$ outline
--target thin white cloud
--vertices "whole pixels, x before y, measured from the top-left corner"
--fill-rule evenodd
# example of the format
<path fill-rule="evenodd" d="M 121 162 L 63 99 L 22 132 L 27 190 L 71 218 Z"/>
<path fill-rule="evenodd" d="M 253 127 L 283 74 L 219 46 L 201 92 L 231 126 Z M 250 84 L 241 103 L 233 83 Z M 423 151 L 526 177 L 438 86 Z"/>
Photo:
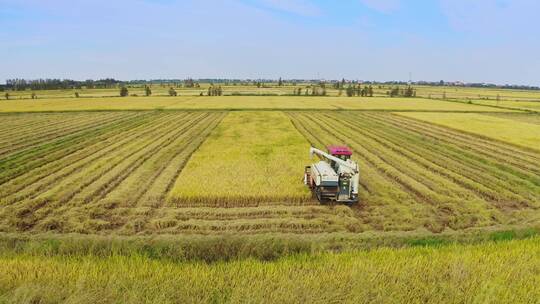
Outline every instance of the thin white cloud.
<path fill-rule="evenodd" d="M 391 13 L 395 11 L 400 10 L 399 9 L 401 5 L 401 1 L 399 0 L 360 0 L 361 3 L 366 6 L 377 11 L 384 13 Z"/>
<path fill-rule="evenodd" d="M 263 5 L 273 9 L 304 16 L 308 16 L 312 17 L 317 16 L 321 16 L 322 12 L 320 8 L 312 3 L 306 0 L 260 0 Z"/>

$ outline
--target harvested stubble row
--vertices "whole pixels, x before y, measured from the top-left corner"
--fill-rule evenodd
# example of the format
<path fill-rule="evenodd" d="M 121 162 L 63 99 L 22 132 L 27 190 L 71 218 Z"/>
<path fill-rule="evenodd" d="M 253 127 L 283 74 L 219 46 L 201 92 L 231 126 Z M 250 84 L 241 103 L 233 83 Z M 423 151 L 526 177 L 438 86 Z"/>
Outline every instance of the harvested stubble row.
<path fill-rule="evenodd" d="M 33 114 L 5 115 L 12 123 L 27 124 L 52 135 L 46 140 L 26 147 L 20 146 L 15 152 L 0 159 L 0 164 L 4 170 L 0 174 L 0 231 L 7 232 L 23 231 L 40 232 L 46 231 L 65 232 L 139 234 L 155 233 L 164 234 L 190 233 L 199 234 L 230 233 L 240 232 L 246 234 L 270 232 L 309 233 L 357 231 L 359 221 L 348 208 L 330 208 L 323 206 L 313 206 L 314 202 L 304 202 L 307 206 L 288 206 L 279 201 L 267 202 L 262 207 L 230 208 L 166 206 L 166 197 L 187 160 L 226 114 L 220 113 L 190 112 L 103 112 L 99 113 L 88 113 L 88 118 L 81 113 Z M 291 124 L 288 117 L 281 113 L 276 115 L 257 115 L 263 124 L 273 124 L 276 117 L 288 122 L 285 129 L 275 131 L 279 134 L 285 133 L 282 144 L 286 142 L 287 133 L 292 131 L 293 137 L 300 140 L 302 148 L 287 149 L 287 157 L 300 154 L 307 159 L 307 143 Z M 95 126 L 74 132 L 68 131 L 76 128 L 82 120 L 95 122 Z M 22 130 L 12 130 L 12 138 L 23 132 L 31 134 L 32 127 Z M 297 175 L 289 175 L 302 191 L 306 193 Z M 275 143 L 262 141 L 257 144 L 259 149 Z M 303 166 L 306 161 L 297 161 L 294 165 Z"/>
<path fill-rule="evenodd" d="M 308 154 L 309 144 L 295 129 L 286 115 L 281 112 L 231 112 L 223 120 L 197 152 L 192 157 L 181 174 L 170 195 L 171 204 L 184 207 L 191 206 L 239 207 L 274 204 L 278 203 L 301 204 L 311 201 L 311 195 L 301 181 L 303 166 L 310 162 Z"/>
<path fill-rule="evenodd" d="M 223 117 L 223 113 L 154 112 L 128 113 L 123 113 L 115 120 L 105 124 L 100 124 L 81 133 L 60 135 L 52 141 L 24 149 L 0 160 L 0 166 L 4 169 L 0 174 L 0 231 L 52 230 L 59 231 L 95 232 L 106 229 L 120 229 L 129 221 L 127 229 L 133 229 L 131 208 L 116 208 L 120 206 L 134 208 L 145 205 L 157 207 L 161 204 L 188 157 L 198 146 Z M 149 212 L 135 219 L 139 225 L 143 224 L 153 213 Z"/>
<path fill-rule="evenodd" d="M 12 153 L 20 151 L 25 148 L 40 144 L 46 142 L 53 141 L 58 138 L 73 134 L 82 133 L 99 125 L 104 125 L 127 115 L 117 112 L 115 113 L 75 113 L 72 115 L 54 114 L 56 113 L 38 114 L 2 115 L 0 119 L 2 119 L 1 124 L 4 128 L 0 131 L 0 157 L 4 157 Z M 28 123 L 24 125 L 24 120 Z"/>
<path fill-rule="evenodd" d="M 502 116 L 498 117 L 474 113 L 398 113 L 400 115 L 466 132 L 482 135 L 491 139 L 504 141 L 510 143 L 529 149 L 535 149 L 540 153 L 540 125 L 517 120 L 510 120 Z"/>
<path fill-rule="evenodd" d="M 181 233 L 211 234 L 216 233 L 236 233 L 240 232 L 244 234 L 270 233 L 274 232 L 285 233 L 300 233 L 304 234 L 328 232 L 345 232 L 356 231 L 360 228 L 358 220 L 350 208 L 343 206 L 338 206 L 331 208 L 327 206 L 298 206 L 283 205 L 279 206 L 240 207 L 232 208 L 215 208 L 209 207 L 187 208 L 161 208 L 156 211 L 156 215 L 147 228 L 154 233 L 168 233 L 172 234 Z"/>
<path fill-rule="evenodd" d="M 538 218 L 537 210 L 540 206 L 540 184 L 537 173 L 540 169 L 540 164 L 536 161 L 540 155 L 530 151 L 524 151 L 512 145 L 485 140 L 475 136 L 389 114 L 373 113 L 290 113 L 297 128 L 315 145 L 320 147 L 331 143 L 345 143 L 351 145 L 361 168 L 361 199 L 363 203 L 357 212 L 365 227 L 383 230 L 408 230 L 423 227 L 432 231 L 441 231 L 447 228 L 456 229 L 503 224 L 515 224 L 525 220 L 533 220 Z M 341 122 L 341 128 L 334 128 L 336 120 Z"/>

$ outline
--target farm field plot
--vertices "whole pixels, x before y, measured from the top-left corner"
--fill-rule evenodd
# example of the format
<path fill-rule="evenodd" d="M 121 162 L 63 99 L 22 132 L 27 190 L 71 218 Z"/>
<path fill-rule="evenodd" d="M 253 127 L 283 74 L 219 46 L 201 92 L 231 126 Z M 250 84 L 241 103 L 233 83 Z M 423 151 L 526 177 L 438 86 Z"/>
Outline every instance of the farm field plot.
<path fill-rule="evenodd" d="M 0 155 L 0 232 L 39 232 L 137 235 L 156 234 L 231 234 L 290 233 L 298 234 L 418 231 L 428 233 L 482 227 L 538 224 L 540 220 L 540 153 L 512 145 L 387 112 L 307 111 L 191 111 L 104 111 L 106 112 L 26 113 L 2 114 L 4 132 L 0 137 L 3 143 Z M 308 153 L 310 143 L 320 148 L 328 144 L 347 144 L 353 148 L 361 169 L 361 202 L 356 207 L 321 205 L 312 198 L 302 182 L 303 167 L 313 162 Z"/>
<path fill-rule="evenodd" d="M 540 125 L 540 114 L 530 113 L 487 113 L 483 115 L 487 115 L 506 119 L 509 119 L 517 121 L 523 123 L 530 123 Z"/>
<path fill-rule="evenodd" d="M 31 146 L 25 146 L 0 157 L 0 231 L 45 231 L 90 233 L 110 229 L 126 229 L 130 231 L 140 229 L 151 216 L 154 209 L 165 201 L 165 197 L 189 156 L 219 122 L 224 113 L 180 112 L 169 113 L 159 112 L 123 112 L 119 113 L 101 113 L 102 120 L 109 119 L 113 121 L 94 125 L 74 133 L 67 132 L 69 126 L 57 132 L 57 136 L 46 142 L 39 142 Z M 62 123 L 75 126 L 82 125 L 77 113 L 67 113 Z M 40 130 L 41 116 L 36 116 L 36 133 Z M 31 125 L 35 122 L 29 117 L 23 117 Z M 13 141 L 15 147 L 19 142 L 16 135 Z M 22 129 L 23 134 L 30 131 Z"/>
<path fill-rule="evenodd" d="M 498 117 L 472 113 L 398 113 L 400 115 L 424 121 L 462 131 L 468 132 L 522 146 L 540 151 L 540 125 L 531 123 L 508 119 L 503 116 Z"/>
<path fill-rule="evenodd" d="M 300 109 L 345 110 L 349 109 L 356 110 L 437 111 L 460 112 L 508 112 L 513 110 L 469 104 L 417 98 L 395 98 L 375 97 L 371 98 L 351 97 L 315 97 L 293 96 L 286 97 L 274 96 L 223 96 L 219 97 L 199 96 L 181 96 L 177 97 L 136 97 L 70 98 L 27 100 L 10 100 L 0 102 L 0 112 L 86 111 L 91 110 L 141 110 L 164 109 L 187 110 L 245 110 L 280 109 L 287 110 Z"/>
<path fill-rule="evenodd" d="M 0 155 L 0 232 L 47 232 L 66 233 L 70 232 L 108 234 L 112 232 L 119 234 L 169 234 L 190 233 L 205 234 L 241 232 L 245 234 L 281 232 L 307 233 L 344 232 L 355 228 L 359 220 L 349 208 L 319 206 L 312 198 L 301 182 L 302 167 L 309 161 L 307 150 L 308 144 L 282 112 L 256 113 L 230 113 L 204 147 L 197 154 L 196 159 L 206 153 L 213 166 L 229 157 L 232 164 L 224 161 L 219 169 L 236 176 L 230 182 L 215 189 L 217 179 L 208 179 L 204 171 L 187 171 L 180 181 L 191 180 L 190 175 L 204 174 L 205 183 L 199 188 L 192 184 L 194 191 L 200 191 L 193 209 L 185 203 L 178 207 L 176 203 L 167 202 L 167 198 L 187 160 L 227 114 L 219 112 L 144 111 L 140 112 L 119 111 L 115 112 L 4 114 L 2 128 L 6 130 L 0 137 L 3 143 Z M 242 198 L 241 204 L 216 199 L 229 191 L 237 191 L 235 195 Z M 238 164 L 240 156 L 259 161 L 259 167 L 251 168 L 249 161 L 239 167 L 242 171 L 231 170 Z M 236 149 L 237 155 L 219 152 L 228 147 Z M 265 167 L 260 162 L 270 160 L 271 166 Z M 238 132 L 239 137 L 220 137 Z M 215 147 L 215 139 L 226 146 Z M 213 167 L 209 173 L 219 175 Z M 228 204 L 230 208 L 214 208 Z"/>
<path fill-rule="evenodd" d="M 501 100 L 500 101 L 494 100 L 487 100 L 479 99 L 470 101 L 474 104 L 481 105 L 486 105 L 502 107 L 519 110 L 524 110 L 536 112 L 540 112 L 540 100 L 536 101 L 523 101 Z"/>
<path fill-rule="evenodd" d="M 17 115 L 0 115 L 0 157 L 5 157 L 10 154 L 38 144 L 56 140 L 69 135 L 85 134 L 86 132 L 94 130 L 99 126 L 108 125 L 114 125 L 124 120 L 135 117 L 137 113 L 125 113 L 118 112 L 114 113 L 75 113 L 68 115 L 59 113 L 29 114 L 24 113 Z"/>
<path fill-rule="evenodd" d="M 250 206 L 269 202 L 302 203 L 311 200 L 311 194 L 300 181 L 304 167 L 309 161 L 309 144 L 305 139 L 294 127 L 287 116 L 281 112 L 230 112 L 196 153 L 192 157 L 179 177 L 171 193 L 171 201 L 180 206 L 190 206 L 194 205 L 231 207 Z"/>
<path fill-rule="evenodd" d="M 348 113 L 322 112 L 314 113 L 288 112 L 299 131 L 303 133 L 314 146 L 323 147 L 329 144 L 343 143 L 349 145 L 355 152 L 354 156 L 360 166 L 361 178 L 360 205 L 354 210 L 361 223 L 360 230 L 413 230 L 421 228 L 434 232 L 450 229 L 454 230 L 485 226 L 538 222 L 540 203 L 540 153 L 533 152 L 511 145 L 478 137 L 428 123 L 388 113 Z M 340 121 L 340 128 L 335 127 L 335 121 Z"/>
<path fill-rule="evenodd" d="M 536 90 L 503 89 L 501 88 L 482 88 L 460 87 L 438 86 L 437 87 L 431 86 L 415 86 L 417 92 L 417 96 L 427 97 L 430 96 L 440 98 L 444 95 L 448 98 L 465 99 L 469 100 L 473 99 L 490 100 L 494 103 L 496 103 L 497 96 L 501 101 L 504 100 L 509 102 L 516 101 L 540 101 L 540 91 Z"/>

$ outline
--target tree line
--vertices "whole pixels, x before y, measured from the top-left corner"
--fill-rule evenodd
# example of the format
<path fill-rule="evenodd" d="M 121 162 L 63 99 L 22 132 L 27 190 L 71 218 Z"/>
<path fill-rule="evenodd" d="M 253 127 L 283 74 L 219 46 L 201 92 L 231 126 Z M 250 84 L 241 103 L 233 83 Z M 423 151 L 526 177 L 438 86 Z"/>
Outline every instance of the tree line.
<path fill-rule="evenodd" d="M 33 90 L 43 90 L 66 89 L 81 89 L 83 86 L 89 89 L 94 88 L 113 88 L 122 82 L 111 78 L 96 80 L 77 81 L 68 79 L 40 79 L 30 80 L 15 78 L 17 79 L 7 79 L 4 88 L 9 90 L 18 91 L 23 91 L 28 89 Z"/>
<path fill-rule="evenodd" d="M 387 95 L 391 97 L 416 97 L 416 89 L 415 89 L 410 85 L 404 88 L 395 86 L 397 87 L 391 88 L 388 92 L 387 90 Z"/>

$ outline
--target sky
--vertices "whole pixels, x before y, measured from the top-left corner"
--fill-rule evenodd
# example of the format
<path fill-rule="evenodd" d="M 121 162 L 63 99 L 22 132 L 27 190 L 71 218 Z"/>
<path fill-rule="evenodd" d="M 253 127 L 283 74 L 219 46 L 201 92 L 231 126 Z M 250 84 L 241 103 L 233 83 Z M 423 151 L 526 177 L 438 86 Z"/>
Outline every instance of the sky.
<path fill-rule="evenodd" d="M 220 0 L 0 0 L 0 82 L 9 78 L 66 78 L 79 80 L 111 77 L 122 80 L 172 78 L 231 78 L 338 79 L 388 81 L 393 80 L 409 80 L 482 82 L 502 84 L 540 85 L 540 0 Z"/>

